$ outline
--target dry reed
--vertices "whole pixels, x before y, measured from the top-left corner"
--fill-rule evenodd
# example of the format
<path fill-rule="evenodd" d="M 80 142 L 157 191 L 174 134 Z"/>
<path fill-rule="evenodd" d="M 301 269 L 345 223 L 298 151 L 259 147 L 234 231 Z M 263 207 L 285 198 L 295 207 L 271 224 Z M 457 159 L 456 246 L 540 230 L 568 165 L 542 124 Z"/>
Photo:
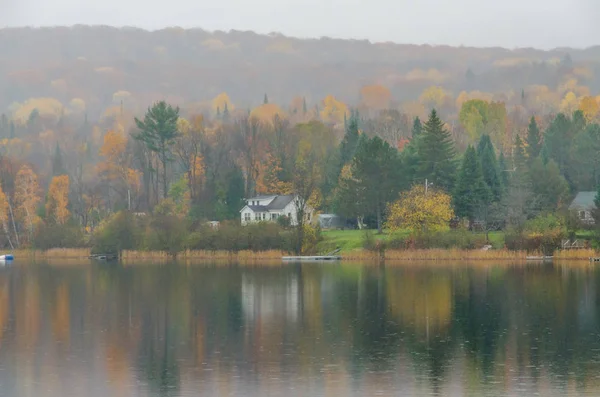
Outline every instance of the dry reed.
<path fill-rule="evenodd" d="M 559 250 L 554 253 L 554 259 L 562 261 L 579 261 L 583 260 L 588 261 L 592 258 L 600 258 L 600 252 L 592 249 L 571 249 L 569 250 Z"/>
<path fill-rule="evenodd" d="M 56 248 L 54 249 L 46 250 L 24 249 L 19 249 L 11 252 L 16 259 L 23 258 L 31 260 L 36 259 L 48 260 L 49 259 L 84 259 L 90 256 L 90 248 Z"/>
<path fill-rule="evenodd" d="M 423 250 L 386 250 L 384 254 L 384 259 L 386 262 L 403 261 L 469 261 L 507 261 L 516 262 L 525 261 L 528 254 L 524 251 L 496 250 L 473 250 L 451 249 L 425 249 Z"/>

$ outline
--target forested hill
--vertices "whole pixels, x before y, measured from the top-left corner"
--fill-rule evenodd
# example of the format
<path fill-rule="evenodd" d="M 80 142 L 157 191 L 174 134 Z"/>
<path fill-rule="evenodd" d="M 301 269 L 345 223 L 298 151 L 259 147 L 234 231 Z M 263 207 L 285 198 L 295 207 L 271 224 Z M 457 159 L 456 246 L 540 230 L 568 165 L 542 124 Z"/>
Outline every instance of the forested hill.
<path fill-rule="evenodd" d="M 252 108 L 262 103 L 265 92 L 271 101 L 286 109 L 295 96 L 304 97 L 310 108 L 316 105 L 329 94 L 354 107 L 361 101 L 360 90 L 364 85 L 379 84 L 389 88 L 394 106 L 410 109 L 428 87 L 440 85 L 454 106 L 454 100 L 462 91 L 487 93 L 502 102 L 518 101 L 523 91 L 544 104 L 541 109 L 547 111 L 558 110 L 565 94 L 572 91 L 579 97 L 600 91 L 600 46 L 586 49 L 559 49 L 548 51 L 529 49 L 476 48 L 399 44 L 325 38 L 315 39 L 296 39 L 278 34 L 264 35 L 241 31 L 213 32 L 172 28 L 155 31 L 127 28 L 77 26 L 48 28 L 14 28 L 0 30 L 0 111 L 5 112 L 15 102 L 22 103 L 30 98 L 51 97 L 66 105 L 76 97 L 84 102 L 90 119 L 99 118 L 104 110 L 113 103 L 115 92 L 129 93 L 127 105 L 140 112 L 154 100 L 165 98 L 176 105 L 207 102 L 224 91 L 238 107 Z"/>

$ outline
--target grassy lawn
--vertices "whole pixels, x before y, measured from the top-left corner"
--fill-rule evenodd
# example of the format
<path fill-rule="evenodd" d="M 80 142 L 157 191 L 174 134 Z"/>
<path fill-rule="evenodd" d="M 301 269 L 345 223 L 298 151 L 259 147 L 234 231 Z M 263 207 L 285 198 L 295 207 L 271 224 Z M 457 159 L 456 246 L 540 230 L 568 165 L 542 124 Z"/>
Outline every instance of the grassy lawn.
<path fill-rule="evenodd" d="M 363 243 L 365 236 L 366 230 L 322 230 L 323 241 L 319 243 L 317 251 L 321 254 L 325 254 L 334 250 L 339 247 L 342 253 L 364 248 Z M 500 249 L 504 247 L 505 236 L 503 231 L 489 232 L 489 239 L 494 249 Z M 382 235 L 378 235 L 376 230 L 370 230 L 374 239 L 381 239 L 386 240 L 390 239 L 393 235 L 384 232 Z M 398 232 L 395 236 L 400 236 L 407 237 L 411 232 L 407 230 Z"/>

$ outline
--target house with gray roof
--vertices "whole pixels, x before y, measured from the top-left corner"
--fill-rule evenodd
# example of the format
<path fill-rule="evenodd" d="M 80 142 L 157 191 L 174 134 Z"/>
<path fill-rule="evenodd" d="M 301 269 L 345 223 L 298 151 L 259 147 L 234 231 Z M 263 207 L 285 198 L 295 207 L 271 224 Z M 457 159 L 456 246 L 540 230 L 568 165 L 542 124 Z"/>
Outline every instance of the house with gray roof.
<path fill-rule="evenodd" d="M 591 225 L 595 223 L 592 213 L 596 208 L 595 199 L 597 192 L 583 191 L 585 192 L 578 192 L 575 198 L 569 207 L 569 211 L 574 211 L 577 213 L 578 217 L 583 223 Z"/>
<path fill-rule="evenodd" d="M 280 216 L 286 216 L 290 219 L 290 223 L 293 227 L 298 224 L 298 196 L 294 195 L 262 195 L 246 199 L 246 205 L 240 210 L 242 226 L 254 222 L 275 222 Z M 306 220 L 310 222 L 312 220 L 313 208 L 307 208 L 305 212 Z"/>

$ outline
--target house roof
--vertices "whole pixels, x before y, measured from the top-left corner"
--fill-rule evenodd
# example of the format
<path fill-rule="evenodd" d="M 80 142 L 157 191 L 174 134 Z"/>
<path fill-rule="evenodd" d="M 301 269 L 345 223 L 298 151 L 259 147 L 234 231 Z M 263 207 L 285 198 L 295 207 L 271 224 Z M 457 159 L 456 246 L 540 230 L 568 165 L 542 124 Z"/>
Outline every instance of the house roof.
<path fill-rule="evenodd" d="M 251 201 L 256 200 L 263 200 L 270 199 L 278 196 L 276 195 L 259 195 L 261 196 L 257 196 L 246 199 L 247 200 Z"/>
<path fill-rule="evenodd" d="M 267 206 L 253 205 L 247 205 L 248 208 L 255 212 L 268 212 L 269 208 Z"/>
<path fill-rule="evenodd" d="M 263 212 L 278 211 L 282 210 L 291 202 L 292 202 L 295 196 L 293 195 L 273 195 L 269 196 L 259 196 L 252 199 L 248 199 L 249 201 L 270 198 L 275 198 L 267 206 L 261 205 L 247 205 L 243 208 L 248 208 L 254 212 Z"/>
<path fill-rule="evenodd" d="M 294 199 L 294 195 L 279 195 L 281 196 L 276 196 L 276 198 L 267 206 L 269 210 L 282 210 Z"/>
<path fill-rule="evenodd" d="M 591 210 L 596 208 L 594 201 L 598 192 L 590 191 L 592 192 L 578 192 L 575 198 L 569 207 L 569 209 Z"/>

